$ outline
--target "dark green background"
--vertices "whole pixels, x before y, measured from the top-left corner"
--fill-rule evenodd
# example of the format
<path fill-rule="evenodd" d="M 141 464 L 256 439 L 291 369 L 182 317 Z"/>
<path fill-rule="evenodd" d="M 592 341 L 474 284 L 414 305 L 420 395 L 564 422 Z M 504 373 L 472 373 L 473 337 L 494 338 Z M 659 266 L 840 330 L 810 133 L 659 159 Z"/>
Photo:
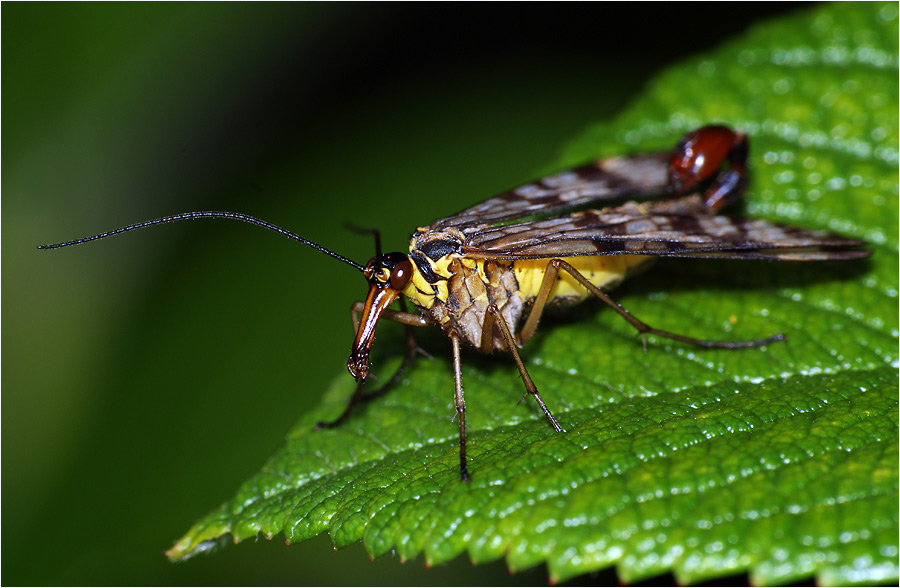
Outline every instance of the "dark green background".
<path fill-rule="evenodd" d="M 33 247 L 183 210 L 228 209 L 260 216 L 363 262 L 372 254 L 371 241 L 343 230 L 344 221 L 382 227 L 388 248 L 404 249 L 411 230 L 527 179 L 587 124 L 612 117 L 658 71 L 681 57 L 703 50 L 791 6 L 729 5 L 622 6 L 599 4 L 541 6 L 229 4 L 7 4 L 3 7 L 2 436 L 3 584 L 544 584 L 543 568 L 509 578 L 502 563 L 472 568 L 464 559 L 434 570 L 386 556 L 371 564 L 359 544 L 333 555 L 326 537 L 290 547 L 251 541 L 180 565 L 170 564 L 161 554 L 192 522 L 225 500 L 278 446 L 294 421 L 342 371 L 351 339 L 348 306 L 364 294 L 364 283 L 350 268 L 263 231 L 229 222 L 207 222 L 160 228 L 70 250 L 38 253 Z"/>

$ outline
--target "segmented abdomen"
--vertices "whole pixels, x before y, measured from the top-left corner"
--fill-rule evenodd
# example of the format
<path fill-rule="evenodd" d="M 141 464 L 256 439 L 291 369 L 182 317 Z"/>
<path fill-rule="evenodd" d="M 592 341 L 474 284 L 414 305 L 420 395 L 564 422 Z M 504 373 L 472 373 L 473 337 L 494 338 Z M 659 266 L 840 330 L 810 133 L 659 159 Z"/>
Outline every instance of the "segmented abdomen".
<path fill-rule="evenodd" d="M 424 309 L 446 331 L 455 331 L 472 346 L 480 349 L 485 315 L 490 304 L 495 304 L 514 335 L 523 316 L 538 294 L 550 259 L 506 261 L 480 260 L 456 258 L 449 265 L 448 295 L 445 302 L 435 298 L 430 308 Z M 564 259 L 595 285 L 604 290 L 612 288 L 624 279 L 628 273 L 653 259 L 645 256 L 584 256 Z M 567 304 L 579 302 L 587 296 L 587 290 L 567 273 L 561 271 L 548 300 L 549 304 Z M 498 325 L 494 325 L 492 336 L 494 348 L 503 350 L 507 347 Z"/>

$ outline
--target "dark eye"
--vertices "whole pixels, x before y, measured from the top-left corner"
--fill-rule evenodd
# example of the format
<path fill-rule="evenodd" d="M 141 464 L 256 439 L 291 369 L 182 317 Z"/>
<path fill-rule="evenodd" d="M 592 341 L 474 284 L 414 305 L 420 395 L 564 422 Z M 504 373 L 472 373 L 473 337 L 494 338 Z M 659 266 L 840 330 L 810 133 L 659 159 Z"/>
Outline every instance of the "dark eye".
<path fill-rule="evenodd" d="M 402 290 L 406 288 L 412 276 L 413 272 L 412 264 L 407 258 L 395 265 L 391 273 L 390 280 L 390 288 L 397 290 Z"/>

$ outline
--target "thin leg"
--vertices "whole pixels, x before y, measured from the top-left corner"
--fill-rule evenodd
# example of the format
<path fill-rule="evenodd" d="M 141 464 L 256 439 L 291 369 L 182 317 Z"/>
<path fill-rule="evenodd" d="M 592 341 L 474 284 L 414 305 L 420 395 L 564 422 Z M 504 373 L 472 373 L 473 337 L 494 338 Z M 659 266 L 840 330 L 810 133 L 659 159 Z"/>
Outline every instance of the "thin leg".
<path fill-rule="evenodd" d="M 388 309 L 383 311 L 382 317 L 393 322 L 415 327 L 423 327 L 433 324 L 423 315 L 406 312 L 405 299 L 399 298 L 403 311 L 396 311 Z M 364 302 L 360 301 L 356 301 L 351 307 L 351 320 L 353 321 L 354 333 L 359 329 L 359 315 L 364 307 Z"/>
<path fill-rule="evenodd" d="M 495 319 L 495 315 L 491 310 L 490 306 L 485 314 L 482 326 L 482 334 L 479 348 L 480 352 L 487 355 L 491 354 L 494 348 L 494 341 L 493 332 Z"/>
<path fill-rule="evenodd" d="M 365 381 L 358 382 L 354 392 L 341 415 L 333 421 L 320 421 L 312 429 L 316 431 L 324 429 L 336 428 L 346 420 L 356 405 L 361 401 L 365 401 L 373 398 L 363 393 Z"/>
<path fill-rule="evenodd" d="M 356 405 L 362 402 L 367 402 L 388 392 L 400 379 L 403 372 L 415 358 L 418 353 L 430 358 L 429 354 L 417 345 L 412 326 L 425 326 L 429 324 L 422 315 L 408 313 L 405 300 L 401 298 L 400 303 L 403 312 L 389 311 L 384 311 L 383 318 L 404 324 L 406 328 L 407 352 L 398 368 L 387 382 L 377 389 L 370 392 L 364 392 L 365 381 L 359 382 L 345 409 L 339 417 L 332 421 L 325 421 L 317 423 L 314 430 L 337 427 L 345 421 L 351 413 Z M 358 301 L 351 308 L 351 318 L 354 324 L 354 328 L 358 330 L 359 314 L 364 304 Z"/>
<path fill-rule="evenodd" d="M 418 353 L 430 359 L 434 359 L 431 355 L 417 344 L 412 326 L 426 326 L 430 323 L 421 315 L 417 315 L 409 313 L 405 298 L 399 297 L 399 304 L 403 315 L 418 317 L 422 320 L 416 320 L 414 325 L 409 322 L 403 322 L 406 331 L 407 347 L 410 354 L 414 356 Z"/>
<path fill-rule="evenodd" d="M 550 423 L 557 432 L 562 432 L 563 430 L 558 423 L 542 399 L 525 366 L 518 352 L 518 346 L 504 318 L 495 304 L 490 304 L 487 311 L 484 323 L 487 325 L 489 321 L 493 325 L 494 321 L 498 325 L 515 362 L 526 389 L 526 396 L 529 394 L 534 397 Z M 489 314 L 492 318 L 488 319 Z"/>
<path fill-rule="evenodd" d="M 526 321 L 517 335 L 518 343 L 523 344 L 530 340 L 537 328 L 538 324 L 557 278 L 559 266 L 555 264 L 556 259 L 549 262 L 544 274 L 537 297 L 535 299 L 530 312 Z"/>
<path fill-rule="evenodd" d="M 462 385 L 461 366 L 461 356 L 459 336 L 452 332 L 451 337 L 454 372 L 454 381 L 455 385 L 454 402 L 459 423 L 459 447 L 460 469 L 460 480 L 467 483 L 470 479 L 467 468 L 466 449 L 466 412 L 464 394 Z"/>
<path fill-rule="evenodd" d="M 766 338 L 746 341 L 713 341 L 697 339 L 653 328 L 639 320 L 592 283 L 566 261 L 555 259 L 549 262 L 539 293 L 531 312 L 520 334 L 523 342 L 532 336 L 548 298 L 550 292 L 560 270 L 566 271 L 594 295 L 614 310 L 641 333 L 643 344 L 646 351 L 646 336 L 650 334 L 705 348 L 713 348 L 736 349 L 760 346 L 779 341 L 783 341 L 787 338 L 780 333 Z"/>

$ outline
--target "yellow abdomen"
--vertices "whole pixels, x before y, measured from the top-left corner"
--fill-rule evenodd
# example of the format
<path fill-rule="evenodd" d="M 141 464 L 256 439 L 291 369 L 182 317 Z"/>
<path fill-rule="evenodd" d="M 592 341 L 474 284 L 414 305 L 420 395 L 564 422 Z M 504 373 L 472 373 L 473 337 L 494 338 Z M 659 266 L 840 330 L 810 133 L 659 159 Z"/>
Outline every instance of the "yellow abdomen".
<path fill-rule="evenodd" d="M 616 286 L 629 274 L 639 267 L 653 260 L 652 256 L 628 255 L 606 255 L 604 256 L 586 256 L 559 258 L 571 265 L 594 285 L 603 290 L 608 290 Z M 513 267 L 523 301 L 527 302 L 537 296 L 550 259 L 538 259 L 534 260 L 518 260 L 513 263 Z M 560 271 L 556 283 L 550 295 L 551 300 L 556 298 L 570 302 L 577 302 L 589 295 L 586 289 L 565 271 Z"/>

